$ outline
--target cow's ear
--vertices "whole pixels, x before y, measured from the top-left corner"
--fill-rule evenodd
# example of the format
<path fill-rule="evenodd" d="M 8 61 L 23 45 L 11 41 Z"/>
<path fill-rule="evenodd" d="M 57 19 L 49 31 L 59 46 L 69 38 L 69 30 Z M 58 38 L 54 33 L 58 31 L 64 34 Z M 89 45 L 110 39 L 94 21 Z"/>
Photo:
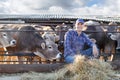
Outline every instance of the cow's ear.
<path fill-rule="evenodd" d="M 45 40 L 49 38 L 45 36 L 44 36 L 43 37 Z"/>
<path fill-rule="evenodd" d="M 56 47 L 58 47 L 57 43 L 56 45 L 55 43 Z"/>
<path fill-rule="evenodd" d="M 45 49 L 45 43 L 41 43 L 42 50 L 43 49 Z"/>
<path fill-rule="evenodd" d="M 0 44 L 0 48 L 3 48 L 2 44 Z"/>

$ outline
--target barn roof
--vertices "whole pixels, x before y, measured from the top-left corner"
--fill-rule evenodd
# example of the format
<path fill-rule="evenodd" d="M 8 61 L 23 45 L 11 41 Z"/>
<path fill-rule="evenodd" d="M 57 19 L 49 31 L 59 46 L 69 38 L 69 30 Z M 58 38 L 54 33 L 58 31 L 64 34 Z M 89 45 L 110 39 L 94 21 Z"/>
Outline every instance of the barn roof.
<path fill-rule="evenodd" d="M 28 15 L 26 14 L 27 15 L 19 14 L 21 15 L 17 14 L 16 15 L 14 14 L 15 15 L 11 14 L 0 14 L 0 23 L 2 23 L 6 21 L 6 23 L 10 21 L 11 21 L 11 24 L 13 20 L 13 22 L 18 21 L 15 23 L 19 22 L 24 23 L 24 22 L 26 23 L 30 23 L 34 22 L 32 23 L 36 22 L 40 23 L 41 22 L 53 22 L 51 21 L 56 22 L 69 22 L 73 23 L 77 18 L 81 18 L 85 20 L 92 20 L 106 22 L 113 22 L 120 23 L 120 17 L 110 16 L 95 15 L 79 15 L 65 14 L 39 14 L 35 15 L 37 14 L 31 14 L 33 15 L 29 14 Z"/>

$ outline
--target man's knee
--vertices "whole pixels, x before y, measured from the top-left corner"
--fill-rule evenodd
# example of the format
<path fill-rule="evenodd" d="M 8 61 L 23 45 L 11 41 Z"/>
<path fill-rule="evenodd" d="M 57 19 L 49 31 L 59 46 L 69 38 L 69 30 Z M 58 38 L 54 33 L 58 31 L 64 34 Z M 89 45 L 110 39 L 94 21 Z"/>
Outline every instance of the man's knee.
<path fill-rule="evenodd" d="M 64 58 L 66 63 L 73 63 L 74 59 L 74 56 L 68 56 Z"/>

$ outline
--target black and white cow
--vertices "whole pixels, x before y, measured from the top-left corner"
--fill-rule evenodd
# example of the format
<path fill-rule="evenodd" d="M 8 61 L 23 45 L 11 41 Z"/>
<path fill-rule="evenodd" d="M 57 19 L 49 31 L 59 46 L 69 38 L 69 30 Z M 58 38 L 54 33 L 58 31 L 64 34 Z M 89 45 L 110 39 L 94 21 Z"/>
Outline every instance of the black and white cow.
<path fill-rule="evenodd" d="M 89 36 L 91 38 L 96 40 L 96 43 L 99 49 L 100 49 L 100 53 L 109 53 L 107 54 L 100 54 L 106 56 L 107 56 L 113 53 L 115 53 L 115 41 L 110 38 L 105 31 L 104 32 L 103 26 L 101 26 L 98 22 L 94 21 L 88 21 L 86 22 L 85 23 L 86 27 L 87 25 L 87 29 L 85 31 Z M 112 59 L 113 55 L 112 54 L 110 59 L 112 62 L 113 57 Z"/>

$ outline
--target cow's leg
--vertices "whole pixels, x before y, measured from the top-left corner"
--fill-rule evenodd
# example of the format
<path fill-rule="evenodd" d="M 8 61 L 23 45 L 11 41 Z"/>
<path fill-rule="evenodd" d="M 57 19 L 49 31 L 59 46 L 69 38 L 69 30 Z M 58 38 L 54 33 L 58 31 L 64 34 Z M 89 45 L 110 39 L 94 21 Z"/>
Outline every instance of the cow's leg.
<path fill-rule="evenodd" d="M 20 64 L 24 64 L 23 60 L 24 62 L 25 60 L 24 61 L 24 57 L 18 56 L 19 65 Z"/>
<path fill-rule="evenodd" d="M 37 56 L 36 56 L 34 58 L 33 56 L 32 64 L 37 64 L 41 63 L 41 57 Z"/>
<path fill-rule="evenodd" d="M 110 59 L 110 61 L 113 61 L 115 53 L 116 53 L 116 51 L 115 47 L 116 49 L 115 44 L 113 44 L 111 51 L 112 49 L 111 53 L 112 52 Z"/>
<path fill-rule="evenodd" d="M 4 56 L 4 61 L 11 61 L 10 58 L 10 56 Z M 8 54 L 6 47 L 3 47 L 3 50 L 6 52 L 3 54 Z M 10 62 L 4 62 L 4 64 L 10 64 Z"/>
<path fill-rule="evenodd" d="M 100 55 L 99 59 L 103 61 L 106 59 L 104 59 L 105 53 L 104 52 L 104 48 L 100 49 Z"/>
<path fill-rule="evenodd" d="M 4 50 L 5 52 L 4 48 L 0 48 L 0 54 L 5 54 L 5 53 Z M 7 57 L 3 56 L 0 56 L 0 61 L 5 61 L 5 58 Z M 5 62 L 0 62 L 0 64 L 5 64 Z"/>
<path fill-rule="evenodd" d="M 108 53 L 106 55 L 109 61 L 112 61 L 114 56 L 113 52 L 114 54 L 115 52 L 115 45 L 113 44 L 108 43 L 105 47 L 105 53 Z"/>

